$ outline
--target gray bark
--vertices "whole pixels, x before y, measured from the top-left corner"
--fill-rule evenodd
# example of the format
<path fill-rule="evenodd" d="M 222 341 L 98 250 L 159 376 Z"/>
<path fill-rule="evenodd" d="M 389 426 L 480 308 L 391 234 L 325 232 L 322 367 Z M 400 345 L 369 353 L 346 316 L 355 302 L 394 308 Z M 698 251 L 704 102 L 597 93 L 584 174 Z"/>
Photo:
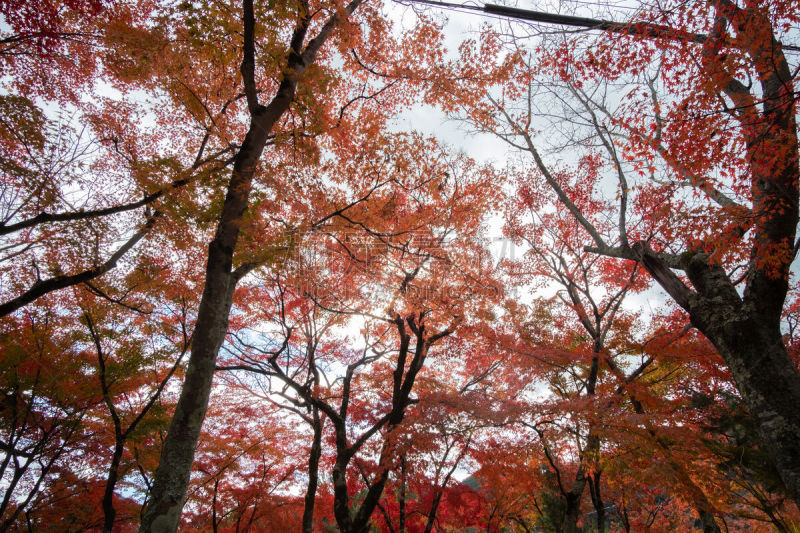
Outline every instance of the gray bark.
<path fill-rule="evenodd" d="M 682 305 L 689 313 L 692 324 L 712 342 L 727 364 L 751 416 L 757 421 L 760 437 L 766 451 L 770 453 L 786 488 L 787 494 L 796 502 L 800 502 L 800 409 L 800 373 L 789 357 L 780 332 L 780 314 L 788 286 L 785 279 L 771 279 L 763 273 L 751 274 L 744 296 L 740 297 L 733 284 L 719 265 L 709 265 L 709 259 L 704 253 L 683 256 L 683 266 L 696 291 L 691 291 L 683 285 Z M 655 261 L 651 258 L 643 263 L 656 280 L 665 288 L 675 284 L 676 276 L 667 269 L 651 269 L 648 265 Z M 661 282 L 667 276 L 666 284 Z"/>

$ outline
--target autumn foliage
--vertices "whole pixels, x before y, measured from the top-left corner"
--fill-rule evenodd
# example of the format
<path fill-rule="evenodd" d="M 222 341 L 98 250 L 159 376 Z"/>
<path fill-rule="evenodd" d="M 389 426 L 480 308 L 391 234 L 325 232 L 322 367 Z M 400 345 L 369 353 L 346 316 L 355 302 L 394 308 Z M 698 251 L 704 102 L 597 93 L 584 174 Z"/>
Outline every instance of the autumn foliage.
<path fill-rule="evenodd" d="M 482 26 L 447 50 L 455 35 L 436 7 L 371 0 L 290 0 L 279 2 L 45 0 L 4 2 L 0 15 L 0 531 L 390 532 L 477 531 L 796 531 L 800 524 L 800 299 L 793 271 L 800 196 L 796 90 L 800 4 L 789 1 L 646 2 L 609 11 L 613 20 L 572 19 L 582 30 L 510 19 Z M 466 143 L 415 127 L 433 110 L 457 125 Z M 469 150 L 493 137 L 499 143 L 495 159 L 485 161 Z M 563 11 L 586 9 L 585 3 L 563 1 Z"/>

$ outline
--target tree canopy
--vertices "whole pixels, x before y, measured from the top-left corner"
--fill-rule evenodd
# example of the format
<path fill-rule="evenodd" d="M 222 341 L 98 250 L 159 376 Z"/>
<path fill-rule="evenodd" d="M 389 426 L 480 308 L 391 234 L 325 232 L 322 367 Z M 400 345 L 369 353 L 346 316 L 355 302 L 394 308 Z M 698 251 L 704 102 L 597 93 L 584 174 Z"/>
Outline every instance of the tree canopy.
<path fill-rule="evenodd" d="M 472 19 L 475 30 L 459 35 L 447 17 L 476 7 L 440 2 L 363 0 L 181 1 L 44 0 L 3 2 L 0 13 L 0 531 L 339 531 L 344 532 L 525 531 L 795 531 L 800 525 L 800 369 L 796 261 L 800 194 L 796 91 L 800 3 L 787 0 L 597 3 L 487 5 L 483 11 L 501 18 Z M 491 140 L 495 153 L 488 161 L 470 150 Z M 426 132 L 427 115 L 445 117 L 446 126 Z"/>

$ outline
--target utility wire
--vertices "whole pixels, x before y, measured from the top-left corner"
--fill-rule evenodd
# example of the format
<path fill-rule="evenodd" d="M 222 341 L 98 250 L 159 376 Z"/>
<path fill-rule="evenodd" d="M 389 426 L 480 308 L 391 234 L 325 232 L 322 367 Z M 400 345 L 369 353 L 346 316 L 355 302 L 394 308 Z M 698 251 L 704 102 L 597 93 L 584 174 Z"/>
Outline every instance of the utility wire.
<path fill-rule="evenodd" d="M 406 0 L 412 3 L 428 5 L 443 8 L 473 11 L 513 19 L 557 25 L 590 29 L 654 38 L 687 42 L 703 43 L 708 40 L 708 35 L 689 32 L 668 26 L 647 22 L 629 22 L 623 23 L 606 20 L 566 15 L 523 9 L 500 5 L 487 3 L 483 5 L 458 4 L 439 0 Z M 781 44 L 785 50 L 800 51 L 800 46 Z"/>

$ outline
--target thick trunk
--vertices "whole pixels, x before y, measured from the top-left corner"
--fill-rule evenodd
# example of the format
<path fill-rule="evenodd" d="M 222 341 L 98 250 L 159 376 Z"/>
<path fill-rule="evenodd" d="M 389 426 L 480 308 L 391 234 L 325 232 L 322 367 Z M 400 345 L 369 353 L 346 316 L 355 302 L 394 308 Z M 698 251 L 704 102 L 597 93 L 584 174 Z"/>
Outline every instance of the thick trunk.
<path fill-rule="evenodd" d="M 603 533 L 606 531 L 605 516 L 605 505 L 602 499 L 600 480 L 601 472 L 595 472 L 589 479 L 591 499 L 596 513 L 596 524 L 598 533 Z"/>
<path fill-rule="evenodd" d="M 696 292 L 673 285 L 672 290 L 682 294 L 683 302 L 676 299 L 689 313 L 692 322 L 715 346 L 727 364 L 750 413 L 757 421 L 763 447 L 769 452 L 791 498 L 800 506 L 800 373 L 788 356 L 780 330 L 781 313 L 787 292 L 791 263 L 796 254 L 794 247 L 798 217 L 798 176 L 800 172 L 795 97 L 792 72 L 775 37 L 776 32 L 765 13 L 757 9 L 737 7 L 735 3 L 720 0 L 714 4 L 721 24 L 715 31 L 724 29 L 723 19 L 729 19 L 736 32 L 749 36 L 742 39 L 752 60 L 752 66 L 758 73 L 763 96 L 759 98 L 727 71 L 719 47 L 706 50 L 707 68 L 737 108 L 737 118 L 745 129 L 746 159 L 750 173 L 753 222 L 753 249 L 745 287 L 741 298 L 727 274 L 703 253 L 688 254 L 680 260 Z"/>
<path fill-rule="evenodd" d="M 789 358 L 777 325 L 766 324 L 754 317 L 744 317 L 709 327 L 704 331 L 727 363 L 750 414 L 757 420 L 761 440 L 765 450 L 772 454 L 776 466 L 789 496 L 800 506 L 800 408 L 800 376 Z M 702 319 L 693 318 L 693 322 L 702 323 Z"/>
<path fill-rule="evenodd" d="M 336 428 L 336 438 L 337 458 L 332 470 L 332 480 L 334 488 L 334 516 L 340 531 L 347 532 L 352 528 L 352 520 L 350 514 L 350 503 L 347 485 L 346 470 L 352 456 L 348 450 L 346 434 L 346 429 L 343 421 L 337 424 L 334 420 Z"/>
<path fill-rule="evenodd" d="M 566 508 L 564 516 L 563 528 L 562 529 L 563 533 L 578 533 L 579 530 L 577 524 L 580 517 L 580 506 L 584 487 L 586 483 L 586 479 L 581 469 L 579 473 L 580 478 L 576 480 L 572 490 L 567 494 L 566 501 Z"/>
<path fill-rule="evenodd" d="M 800 373 L 789 357 L 780 332 L 780 308 L 787 289 L 776 285 L 776 281 L 751 276 L 744 299 L 740 298 L 735 288 L 720 267 L 708 265 L 708 260 L 702 253 L 686 261 L 686 271 L 698 291 L 689 297 L 690 320 L 715 346 L 727 364 L 750 413 L 757 421 L 761 440 L 765 450 L 772 454 L 776 466 L 786 487 L 787 494 L 800 505 L 800 400 Z M 778 301 L 762 302 L 764 298 Z"/>
<path fill-rule="evenodd" d="M 689 314 L 692 324 L 712 342 L 726 363 L 749 412 L 757 422 L 760 439 L 765 451 L 771 454 L 775 465 L 786 487 L 787 494 L 800 506 L 800 408 L 800 373 L 789 357 L 780 332 L 780 314 L 788 286 L 785 280 L 771 278 L 765 273 L 755 268 L 748 278 L 748 285 L 742 298 L 721 266 L 710 264 L 709 257 L 702 253 L 685 254 L 680 264 L 696 289 L 692 292 L 650 251 L 644 250 L 641 256 L 645 268 Z"/>
<path fill-rule="evenodd" d="M 235 241 L 239 231 L 237 227 L 232 244 L 219 241 L 219 236 L 225 231 L 218 231 L 218 237 L 210 245 L 205 287 L 193 336 L 192 352 L 180 397 L 163 446 L 160 462 L 154 478 L 152 495 L 142 521 L 141 532 L 176 532 L 183 506 L 195 450 L 206 411 L 211 388 L 217 354 L 226 334 L 234 284 L 230 271 Z M 249 193 L 249 181 L 246 188 Z"/>
<path fill-rule="evenodd" d="M 715 520 L 714 515 L 711 513 L 702 509 L 698 510 L 701 522 L 701 526 L 704 533 L 718 533 L 721 531 Z"/>
<path fill-rule="evenodd" d="M 580 518 L 581 504 L 583 494 L 588 480 L 586 471 L 582 463 L 576 474 L 575 480 L 571 489 L 566 495 L 566 507 L 562 531 L 565 533 L 577 533 L 579 529 L 577 524 Z M 591 430 L 587 440 L 587 445 L 581 458 L 582 462 L 594 459 L 599 451 L 599 439 Z"/>

